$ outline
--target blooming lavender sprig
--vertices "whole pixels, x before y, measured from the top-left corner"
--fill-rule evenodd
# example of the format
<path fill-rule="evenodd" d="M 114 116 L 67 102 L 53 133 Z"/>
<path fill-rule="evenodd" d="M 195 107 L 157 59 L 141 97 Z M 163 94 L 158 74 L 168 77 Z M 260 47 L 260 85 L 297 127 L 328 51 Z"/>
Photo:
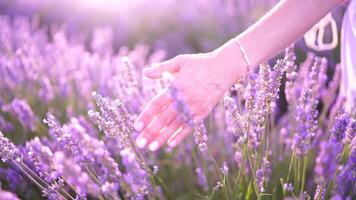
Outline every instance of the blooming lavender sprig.
<path fill-rule="evenodd" d="M 200 187 L 205 191 L 209 190 L 208 189 L 208 185 L 206 177 L 202 168 L 201 167 L 197 167 L 199 168 L 196 168 L 195 172 L 197 176 L 197 182 Z"/>
<path fill-rule="evenodd" d="M 322 185 L 317 185 L 317 188 L 314 195 L 314 200 L 325 200 L 325 197 L 326 191 L 325 187 L 320 186 Z"/>
<path fill-rule="evenodd" d="M 81 149 L 79 144 L 78 141 L 73 139 L 75 136 L 71 135 L 74 133 L 72 133 L 67 130 L 62 128 L 59 123 L 57 119 L 52 115 L 51 114 L 47 114 L 47 118 L 43 120 L 44 123 L 48 125 L 50 129 L 49 130 L 50 135 L 56 140 L 60 148 L 64 151 L 69 155 L 75 158 L 79 161 L 83 161 L 83 157 L 79 156 L 81 155 Z"/>
<path fill-rule="evenodd" d="M 35 170 L 39 175 L 42 178 L 46 181 L 50 183 L 55 180 L 59 178 L 59 174 L 56 171 L 54 167 L 53 158 L 54 154 L 51 149 L 47 146 L 43 145 L 38 137 L 37 137 L 27 142 L 26 145 L 27 153 L 30 160 L 34 166 Z"/>
<path fill-rule="evenodd" d="M 126 183 L 130 186 L 131 192 L 128 194 L 132 196 L 133 199 L 142 199 L 149 193 L 150 185 L 147 180 L 148 176 L 148 173 L 139 162 L 134 150 L 131 145 L 131 133 L 133 129 L 131 120 L 128 113 L 121 102 L 117 100 L 115 101 L 111 101 L 94 92 L 93 96 L 102 114 L 94 111 L 88 111 L 89 116 L 94 123 L 98 125 L 99 129 L 103 131 L 108 138 L 117 139 L 120 152 L 124 164 L 126 169 L 128 169 L 127 173 L 124 174 L 124 179 Z"/>
<path fill-rule="evenodd" d="M 356 135 L 356 119 L 352 119 L 349 124 L 346 131 L 346 135 L 345 133 L 346 137 L 344 139 L 344 143 L 351 143 L 351 142 Z"/>
<path fill-rule="evenodd" d="M 321 89 L 324 84 L 325 84 L 326 80 L 327 77 L 325 77 L 326 67 L 327 63 L 325 59 L 326 58 L 316 57 L 314 60 L 314 61 L 309 74 L 308 75 L 307 83 L 307 87 L 312 89 L 314 91 L 312 92 L 315 97 L 315 98 L 319 98 L 321 93 L 320 92 Z"/>
<path fill-rule="evenodd" d="M 6 162 L 14 160 L 19 162 L 23 160 L 23 158 L 21 154 L 20 154 L 18 150 L 13 143 L 6 138 L 0 130 L 0 157 L 3 162 Z"/>
<path fill-rule="evenodd" d="M 10 131 L 14 130 L 14 127 L 10 122 L 6 121 L 4 117 L 2 116 L 0 116 L 0 129 L 6 132 L 10 132 Z"/>
<path fill-rule="evenodd" d="M 47 103 L 54 99 L 55 96 L 54 89 L 51 83 L 49 78 L 45 77 L 43 77 L 40 83 L 41 83 L 41 88 L 38 92 L 39 99 L 40 99 Z"/>
<path fill-rule="evenodd" d="M 312 140 L 315 136 L 317 129 L 317 118 L 318 114 L 317 105 L 318 101 L 312 97 L 312 90 L 306 88 L 303 92 L 300 98 L 296 109 L 296 113 L 297 131 L 293 139 L 292 149 L 295 151 L 298 156 L 304 156 L 307 151 Z"/>
<path fill-rule="evenodd" d="M 350 154 L 348 159 L 345 165 L 340 166 L 339 171 L 339 172 L 336 178 L 336 182 L 335 186 L 333 190 L 333 197 L 339 197 L 334 199 L 347 199 L 348 197 L 352 197 L 352 195 L 356 194 L 356 138 L 354 138 L 352 142 Z"/>
<path fill-rule="evenodd" d="M 256 172 L 256 181 L 260 192 L 265 192 L 264 184 L 269 180 L 271 172 L 270 163 L 267 158 L 268 157 L 263 157 L 262 164 L 261 168 L 257 169 Z"/>
<path fill-rule="evenodd" d="M 333 177 L 334 173 L 336 169 L 337 161 L 337 153 L 335 147 L 336 146 L 332 143 L 322 142 L 320 145 L 320 151 L 318 157 L 316 158 L 315 175 L 315 180 L 317 184 L 323 187 L 326 187 Z"/>
<path fill-rule="evenodd" d="M 82 168 L 71 159 L 68 157 L 62 152 L 56 152 L 54 155 L 54 161 L 56 169 L 61 176 L 65 178 L 65 179 L 70 185 L 74 187 L 78 195 L 79 194 L 83 194 L 85 197 L 85 194 L 90 194 L 96 197 L 101 194 L 100 193 L 100 189 L 96 183 L 90 178 L 89 174 L 85 172 Z"/>
<path fill-rule="evenodd" d="M 125 182 L 130 186 L 131 191 L 132 192 L 128 194 L 131 200 L 144 200 L 146 195 L 148 195 L 151 189 L 151 187 L 147 179 L 148 175 L 147 171 L 143 170 L 139 164 L 136 159 L 136 155 L 131 151 L 128 149 L 124 150 L 122 150 L 121 153 L 123 164 L 128 171 L 124 175 Z"/>
<path fill-rule="evenodd" d="M 16 147 L 15 147 L 13 143 L 3 136 L 2 132 L 0 132 L 0 156 L 3 162 L 8 162 L 12 161 L 12 163 L 16 166 L 27 176 L 42 189 L 42 192 L 46 193 L 49 198 L 55 197 L 59 197 L 56 199 L 62 199 L 61 195 L 58 192 L 58 190 L 53 190 L 49 191 L 47 187 L 47 182 L 43 180 L 34 173 L 26 164 L 22 162 L 23 158 Z M 36 167 L 36 163 L 34 163 L 35 165 Z M 41 182 L 36 182 L 39 181 Z"/>
<path fill-rule="evenodd" d="M 202 152 L 206 152 L 208 148 L 207 145 L 208 138 L 206 129 L 204 123 L 204 121 L 195 121 L 193 127 L 193 131 L 195 139 L 195 142 L 198 147 L 198 149 Z"/>
<path fill-rule="evenodd" d="M 342 109 L 341 109 L 335 119 L 334 124 L 331 130 L 330 131 L 330 139 L 329 139 L 331 143 L 335 144 L 338 154 L 342 151 L 344 139 L 346 138 L 346 133 L 350 120 L 350 116 Z"/>
<path fill-rule="evenodd" d="M 17 118 L 22 125 L 26 128 L 30 129 L 31 131 L 35 131 L 36 128 L 37 118 L 34 114 L 31 108 L 27 102 L 23 100 L 18 99 L 14 99 L 10 104 L 4 105 L 2 106 L 2 110 L 5 112 L 9 112 L 15 117 Z"/>
<path fill-rule="evenodd" d="M 178 111 L 180 120 L 184 122 L 186 124 L 192 127 L 193 125 L 194 127 L 194 121 L 192 117 L 192 115 L 189 108 L 186 103 L 183 97 L 176 86 L 173 84 L 171 84 L 168 89 L 169 93 L 173 100 L 173 102 L 172 104 L 176 111 Z"/>
<path fill-rule="evenodd" d="M 273 103 L 278 99 L 279 95 L 278 95 L 281 84 L 282 77 L 285 72 L 285 61 L 283 60 L 277 60 L 277 63 L 274 65 L 273 70 L 271 76 L 271 80 L 269 92 L 270 93 L 270 97 L 269 101 L 272 103 Z"/>
<path fill-rule="evenodd" d="M 253 73 L 249 75 L 247 80 L 247 84 L 244 95 L 245 103 L 245 107 L 247 111 L 247 112 L 251 112 L 254 106 L 254 102 L 256 98 L 257 88 L 257 84 L 258 76 L 254 73 Z"/>
<path fill-rule="evenodd" d="M 119 145 L 121 149 L 129 148 L 130 144 L 130 135 L 133 129 L 132 121 L 129 116 L 123 104 L 118 100 L 113 101 L 104 98 L 99 94 L 93 91 L 92 95 L 95 100 L 97 105 L 101 112 L 101 114 L 92 110 L 89 110 L 88 114 L 91 120 L 98 126 L 100 130 L 104 132 L 107 137 L 114 137 L 118 139 Z"/>
<path fill-rule="evenodd" d="M 296 56 L 294 52 L 294 45 L 292 45 L 285 50 L 285 55 L 284 59 L 285 63 L 286 76 L 285 91 L 286 101 L 291 105 L 295 104 L 297 99 L 294 88 L 295 86 L 295 82 L 297 75 L 297 66 L 295 63 Z"/>
<path fill-rule="evenodd" d="M 118 199 L 116 192 L 118 190 L 119 184 L 121 177 L 121 173 L 117 164 L 108 151 L 103 142 L 87 134 L 85 129 L 81 125 L 78 119 L 74 118 L 71 119 L 70 123 L 66 124 L 62 127 L 58 124 L 56 119 L 52 116 L 49 116 L 46 120 L 47 124 L 51 124 L 52 130 L 56 134 L 54 134 L 57 141 L 61 141 L 61 149 L 74 159 L 76 163 L 82 166 L 87 170 L 93 169 L 95 174 L 98 178 L 100 182 L 99 183 L 102 187 L 103 194 L 111 199 Z"/>
<path fill-rule="evenodd" d="M 225 115 L 226 113 L 227 125 L 228 131 L 232 130 L 231 131 L 237 138 L 237 142 L 241 144 L 245 143 L 247 140 L 247 123 L 246 121 L 238 112 L 237 106 L 235 101 L 233 98 L 226 96 L 224 99 Z"/>

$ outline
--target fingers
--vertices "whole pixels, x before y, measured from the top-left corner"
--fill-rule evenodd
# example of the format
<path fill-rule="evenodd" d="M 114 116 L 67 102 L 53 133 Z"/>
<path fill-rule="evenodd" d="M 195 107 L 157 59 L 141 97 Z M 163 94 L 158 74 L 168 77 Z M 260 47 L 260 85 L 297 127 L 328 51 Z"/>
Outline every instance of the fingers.
<path fill-rule="evenodd" d="M 157 95 L 149 102 L 141 113 L 135 121 L 134 126 L 134 128 L 138 131 L 142 131 L 144 128 L 148 126 L 152 119 L 156 116 L 167 106 L 168 106 L 172 99 L 167 90 L 164 90 Z"/>
<path fill-rule="evenodd" d="M 167 144 L 169 145 L 167 146 L 173 147 L 177 146 L 180 143 L 185 139 L 187 135 L 189 135 L 191 131 L 191 127 L 187 126 L 188 125 L 183 125 L 176 133 L 169 138 Z"/>
<path fill-rule="evenodd" d="M 178 72 L 180 67 L 179 62 L 178 63 L 180 57 L 174 57 L 176 58 L 159 63 L 157 63 L 153 66 L 149 68 L 145 68 L 143 71 L 143 74 L 148 77 L 154 79 L 160 78 L 162 77 L 162 73 L 168 71 L 166 72 L 174 73 Z"/>
<path fill-rule="evenodd" d="M 151 151 L 155 151 L 165 144 L 169 138 L 173 135 L 184 125 L 182 121 L 178 120 L 178 118 L 175 118 L 173 122 L 171 123 L 163 130 L 158 134 L 156 136 L 153 140 L 148 146 L 149 150 Z"/>
<path fill-rule="evenodd" d="M 160 132 L 166 127 L 168 127 L 178 114 L 177 112 L 171 104 L 169 107 L 164 110 L 160 113 L 159 114 L 154 121 L 147 126 L 138 137 L 137 139 L 137 143 L 139 147 L 139 148 L 143 148 L 147 143 L 151 143 L 154 138 L 158 135 L 160 135 Z"/>

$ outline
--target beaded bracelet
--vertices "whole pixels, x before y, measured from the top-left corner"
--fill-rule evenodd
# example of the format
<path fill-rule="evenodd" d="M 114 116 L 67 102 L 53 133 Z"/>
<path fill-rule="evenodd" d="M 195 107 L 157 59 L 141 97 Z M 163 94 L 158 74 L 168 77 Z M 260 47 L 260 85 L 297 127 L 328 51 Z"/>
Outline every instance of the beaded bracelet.
<path fill-rule="evenodd" d="M 241 53 L 242 53 L 243 58 L 246 64 L 246 75 L 250 72 L 250 68 L 251 66 L 250 61 L 247 55 L 246 51 L 244 47 L 240 42 L 241 41 L 238 41 L 236 37 L 235 39 L 234 37 L 233 42 L 236 43 L 239 48 Z"/>

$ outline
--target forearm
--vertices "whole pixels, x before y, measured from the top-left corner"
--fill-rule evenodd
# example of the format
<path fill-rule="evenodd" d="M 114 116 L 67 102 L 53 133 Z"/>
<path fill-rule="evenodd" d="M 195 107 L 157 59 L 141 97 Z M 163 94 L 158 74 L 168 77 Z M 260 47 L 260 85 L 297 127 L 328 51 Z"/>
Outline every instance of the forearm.
<path fill-rule="evenodd" d="M 242 44 L 245 50 L 252 67 L 256 66 L 274 56 L 305 34 L 309 29 L 342 1 L 343 0 L 281 0 L 276 6 L 257 22 L 248 29 L 235 38 L 237 40 Z M 239 49 L 232 39 L 217 51 L 222 51 L 228 56 L 237 57 Z"/>

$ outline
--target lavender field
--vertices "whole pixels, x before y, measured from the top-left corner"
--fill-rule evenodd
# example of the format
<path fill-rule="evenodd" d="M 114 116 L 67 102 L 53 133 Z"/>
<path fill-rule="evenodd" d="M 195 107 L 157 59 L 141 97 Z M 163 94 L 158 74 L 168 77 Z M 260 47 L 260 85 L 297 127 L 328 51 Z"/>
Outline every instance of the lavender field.
<path fill-rule="evenodd" d="M 142 69 L 182 53 L 193 53 L 209 51 L 246 28 L 278 1 L 271 1 L 197 1 L 189 5 L 174 6 L 177 1 L 155 5 L 141 3 L 134 6 L 135 11 L 146 8 L 147 12 L 137 12 L 137 17 L 128 18 L 126 12 L 120 12 L 114 21 L 111 12 L 89 25 L 91 18 L 84 14 L 74 14 L 69 8 L 61 14 L 54 8 L 46 14 L 36 0 L 30 0 L 22 5 L 22 1 L 0 3 L 0 200 L 37 200 L 41 199 L 60 200 L 77 200 L 92 199 L 107 200 L 130 199 L 134 200 L 169 199 L 175 200 L 214 199 L 282 199 L 349 200 L 356 199 L 356 109 L 345 107 L 344 100 L 339 94 L 341 71 L 339 63 L 339 48 L 329 51 L 311 52 L 301 39 L 268 63 L 261 64 L 256 72 L 249 74 L 244 80 L 237 82 L 203 122 L 192 124 L 193 133 L 174 149 L 166 146 L 155 152 L 136 147 L 135 140 L 139 133 L 133 127 L 133 123 L 146 104 L 159 92 L 170 85 L 169 79 L 152 80 L 142 75 Z M 343 10 L 333 13 L 339 24 Z M 154 20 L 163 20 L 162 25 Z M 67 1 L 61 0 L 59 6 Z"/>

